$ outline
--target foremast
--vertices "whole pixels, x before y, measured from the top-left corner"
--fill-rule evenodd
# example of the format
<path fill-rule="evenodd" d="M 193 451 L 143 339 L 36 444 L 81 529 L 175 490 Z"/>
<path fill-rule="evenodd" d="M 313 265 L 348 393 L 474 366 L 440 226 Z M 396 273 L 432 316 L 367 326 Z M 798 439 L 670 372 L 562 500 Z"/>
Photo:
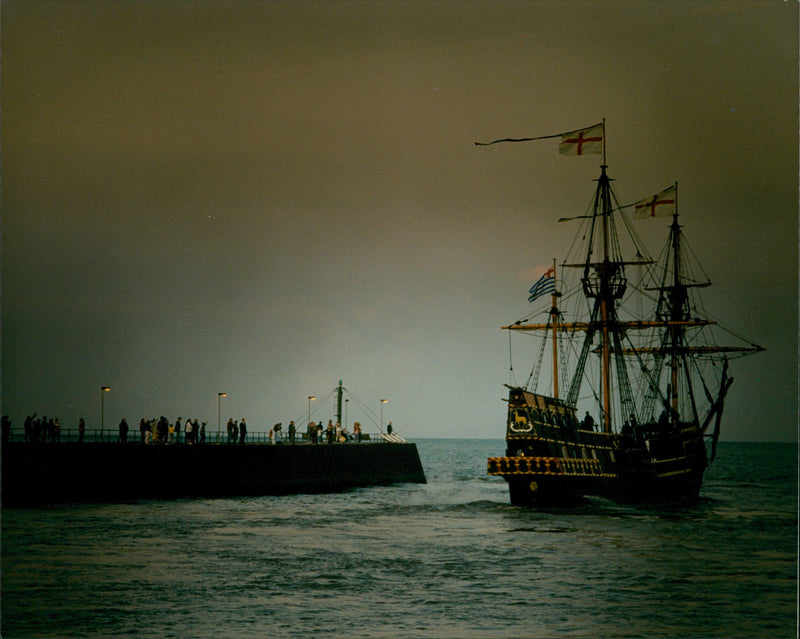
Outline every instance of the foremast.
<path fill-rule="evenodd" d="M 687 282 L 684 275 L 685 266 L 682 259 L 682 232 L 678 222 L 677 183 L 675 189 L 675 204 L 672 220 L 668 245 L 671 253 L 671 262 L 665 259 L 656 313 L 657 318 L 670 323 L 664 334 L 665 342 L 661 350 L 669 359 L 670 380 L 667 399 L 670 421 L 676 426 L 681 416 L 679 401 L 679 373 L 682 368 L 686 371 L 687 392 L 690 398 L 691 414 L 684 417 L 699 426 L 699 416 L 688 370 L 686 335 L 687 327 L 695 325 L 691 320 L 691 311 L 689 296 L 689 288 L 710 286 L 710 282 Z"/>
<path fill-rule="evenodd" d="M 687 332 L 692 329 L 699 328 L 716 323 L 698 318 L 699 312 L 692 300 L 691 290 L 711 286 L 710 280 L 698 281 L 693 277 L 685 250 L 679 217 L 676 182 L 674 189 L 674 207 L 668 241 L 669 255 L 664 261 L 661 271 L 656 312 L 656 319 L 665 325 L 661 344 L 654 349 L 654 364 L 646 406 L 651 407 L 660 399 L 671 423 L 676 428 L 680 423 L 693 425 L 705 433 L 713 420 L 715 425 L 712 436 L 712 460 L 715 454 L 725 396 L 733 381 L 728 374 L 728 354 L 747 354 L 762 351 L 763 347 L 750 343 L 745 346 L 722 346 L 711 343 L 702 343 Z M 715 396 L 709 388 L 703 375 L 696 376 L 709 405 L 706 414 L 701 418 L 698 406 L 698 390 L 693 383 L 692 367 L 698 369 L 699 358 L 719 358 L 722 368 Z M 660 397 L 658 376 L 666 357 L 669 376 L 666 397 Z M 639 354 L 645 353 L 651 349 L 638 349 Z M 682 406 L 681 388 L 686 399 Z"/>

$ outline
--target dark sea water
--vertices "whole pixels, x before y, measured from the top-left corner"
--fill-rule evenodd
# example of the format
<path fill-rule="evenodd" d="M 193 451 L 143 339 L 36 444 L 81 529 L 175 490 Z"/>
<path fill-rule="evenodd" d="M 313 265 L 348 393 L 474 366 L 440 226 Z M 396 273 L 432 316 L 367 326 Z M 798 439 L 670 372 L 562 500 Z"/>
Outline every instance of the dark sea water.
<path fill-rule="evenodd" d="M 701 503 L 685 509 L 637 508 L 598 501 L 570 510 L 535 511 L 510 507 L 505 482 L 485 475 L 486 457 L 503 453 L 502 440 L 419 440 L 417 444 L 429 484 L 353 490 L 343 494 L 65 506 L 52 509 L 3 509 L 2 548 L 2 637 L 437 637 L 796 637 L 797 629 L 797 446 L 793 445 L 723 443 L 707 476 Z"/>

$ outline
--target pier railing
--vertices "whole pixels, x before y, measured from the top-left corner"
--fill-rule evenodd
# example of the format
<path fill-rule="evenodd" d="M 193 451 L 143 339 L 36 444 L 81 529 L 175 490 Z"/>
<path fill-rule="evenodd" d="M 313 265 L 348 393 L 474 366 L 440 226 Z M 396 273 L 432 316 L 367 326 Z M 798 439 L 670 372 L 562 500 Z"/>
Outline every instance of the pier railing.
<path fill-rule="evenodd" d="M 155 440 L 152 435 L 148 438 L 140 433 L 139 428 L 129 430 L 124 442 L 117 430 L 87 428 L 82 439 L 84 443 L 109 443 L 138 444 L 146 443 L 153 444 L 186 444 L 186 433 L 173 433 L 163 442 Z M 55 434 L 40 432 L 35 438 L 30 435 L 26 438 L 23 428 L 15 427 L 10 429 L 6 441 L 19 442 L 31 441 L 31 443 L 80 443 L 81 439 L 78 429 L 61 429 Z M 247 431 L 244 444 L 290 444 L 288 433 L 280 431 L 271 438 L 268 431 Z M 203 442 L 202 435 L 198 434 L 196 445 L 218 444 L 223 445 L 239 445 L 240 441 L 238 435 L 235 442 L 227 433 L 207 430 Z M 380 433 L 363 433 L 360 442 L 366 444 L 385 441 Z M 310 444 L 311 442 L 306 432 L 297 432 L 295 436 L 295 444 Z M 324 430 L 318 437 L 319 444 L 328 444 Z M 336 443 L 357 443 L 352 434 L 348 434 L 346 442 L 333 442 Z"/>

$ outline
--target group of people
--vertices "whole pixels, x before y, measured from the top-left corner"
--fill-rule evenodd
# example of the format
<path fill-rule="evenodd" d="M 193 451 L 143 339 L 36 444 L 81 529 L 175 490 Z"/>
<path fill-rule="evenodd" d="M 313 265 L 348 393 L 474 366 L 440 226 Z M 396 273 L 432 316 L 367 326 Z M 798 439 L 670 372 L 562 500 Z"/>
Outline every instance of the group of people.
<path fill-rule="evenodd" d="M 238 421 L 234 421 L 231 417 L 227 423 L 228 442 L 234 444 L 238 443 L 244 445 L 247 433 L 247 428 L 245 419 L 243 417 L 240 422 Z"/>
<path fill-rule="evenodd" d="M 361 440 L 361 426 L 359 422 L 353 423 L 353 434 L 351 435 L 342 427 L 340 422 L 333 424 L 332 420 L 329 420 L 327 427 L 323 429 L 322 422 L 310 422 L 307 427 L 307 438 L 313 444 L 317 444 L 324 438 L 328 444 L 336 443 L 341 443 L 353 440 L 358 444 Z M 294 438 L 290 430 L 290 443 L 294 443 Z M 295 424 L 292 421 L 290 428 Z"/>
<path fill-rule="evenodd" d="M 139 419 L 139 441 L 144 444 L 165 444 L 184 443 L 190 445 L 206 443 L 206 421 L 200 423 L 197 418 L 183 420 L 180 416 L 173 424 L 164 415 L 159 418 Z M 331 444 L 352 441 L 360 443 L 362 439 L 362 431 L 360 422 L 354 422 L 351 434 L 338 421 L 335 425 L 330 419 L 326 427 L 320 422 L 310 422 L 307 427 L 306 438 L 312 445 L 324 442 Z M 39 419 L 35 413 L 26 418 L 24 424 L 24 442 L 29 443 L 60 442 L 62 427 L 58 417 L 48 419 L 45 415 Z M 230 418 L 226 427 L 228 444 L 245 445 L 248 433 L 246 419 L 236 420 Z M 269 430 L 269 442 L 275 444 L 286 440 L 290 444 L 295 444 L 297 436 L 297 427 L 292 420 L 286 430 L 287 438 L 283 440 L 281 423 L 276 424 Z M 125 417 L 118 424 L 117 443 L 128 443 L 130 428 Z M 3 441 L 9 441 L 11 434 L 11 422 L 8 416 L 3 416 Z M 86 421 L 80 417 L 78 424 L 78 443 L 83 443 L 86 435 Z M 392 432 L 391 421 L 386 431 Z M 74 442 L 68 432 L 67 439 Z"/>
<path fill-rule="evenodd" d="M 36 418 L 37 413 L 26 417 L 24 424 L 24 441 L 29 443 L 50 442 L 57 442 L 61 441 L 61 424 L 58 417 L 48 419 L 47 416 L 43 416 L 39 419 Z"/>
<path fill-rule="evenodd" d="M 171 424 L 165 416 L 161 416 L 158 420 L 154 419 L 148 420 L 142 418 L 139 424 L 140 442 L 146 444 L 181 443 L 181 438 L 188 445 L 205 443 L 207 421 L 200 424 L 198 419 L 186 419 L 185 424 L 180 416 L 175 422 Z M 124 417 L 119 424 L 119 442 L 123 443 L 127 442 L 128 425 Z"/>
<path fill-rule="evenodd" d="M 139 424 L 140 438 L 141 443 L 177 443 L 182 440 L 188 444 L 204 443 L 206 422 L 199 423 L 197 419 L 183 421 L 179 416 L 175 423 L 171 423 L 162 415 L 159 419 L 141 419 Z M 37 412 L 26 417 L 24 424 L 24 443 L 34 443 L 61 442 L 62 425 L 58 417 L 50 418 L 43 416 L 37 419 Z M 118 424 L 118 434 L 117 441 L 121 443 L 128 443 L 129 425 L 124 417 Z M 3 441 L 9 441 L 11 437 L 11 421 L 7 416 L 3 416 L 3 423 L 2 433 Z M 78 422 L 77 431 L 78 435 L 77 442 L 83 444 L 86 434 L 86 421 L 81 417 Z"/>

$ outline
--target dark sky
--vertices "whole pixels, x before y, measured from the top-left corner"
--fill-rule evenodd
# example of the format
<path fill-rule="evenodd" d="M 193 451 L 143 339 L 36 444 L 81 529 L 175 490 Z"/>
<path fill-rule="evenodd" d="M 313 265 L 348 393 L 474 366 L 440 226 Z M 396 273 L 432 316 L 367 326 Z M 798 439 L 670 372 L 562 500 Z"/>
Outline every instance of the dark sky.
<path fill-rule="evenodd" d="M 164 414 L 217 422 L 217 392 L 227 392 L 222 416 L 247 417 L 251 430 L 305 416 L 308 395 L 325 396 L 340 380 L 376 413 L 385 397 L 384 417 L 410 437 L 503 437 L 505 414 L 503 383 L 509 382 L 508 337 L 499 327 L 527 313 L 527 289 L 550 261 L 568 249 L 574 229 L 556 219 L 583 213 L 593 194 L 599 157 L 562 158 L 554 141 L 478 148 L 473 140 L 558 134 L 606 119 L 609 172 L 622 202 L 636 201 L 679 181 L 681 222 L 713 283 L 706 300 L 713 314 L 769 350 L 735 362 L 723 438 L 794 441 L 797 429 L 798 187 L 798 3 L 777 1 L 435 2 L 10 2 L 2 5 L 2 409 L 19 426 L 27 413 L 58 415 L 69 428 L 83 415 L 91 427 L 99 422 L 100 386 L 113 388 L 105 397 L 106 425 Z M 655 254 L 665 227 L 656 221 L 640 233 Z"/>

